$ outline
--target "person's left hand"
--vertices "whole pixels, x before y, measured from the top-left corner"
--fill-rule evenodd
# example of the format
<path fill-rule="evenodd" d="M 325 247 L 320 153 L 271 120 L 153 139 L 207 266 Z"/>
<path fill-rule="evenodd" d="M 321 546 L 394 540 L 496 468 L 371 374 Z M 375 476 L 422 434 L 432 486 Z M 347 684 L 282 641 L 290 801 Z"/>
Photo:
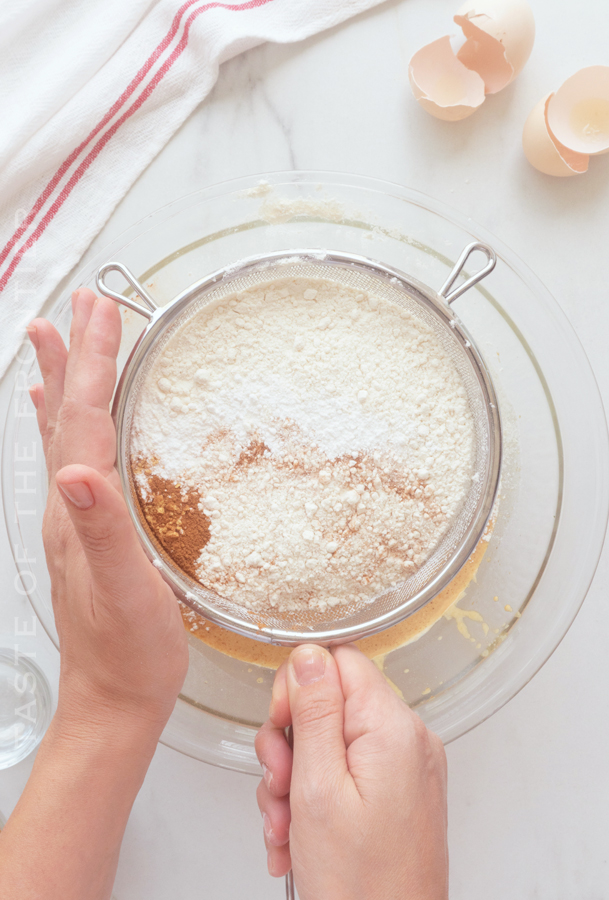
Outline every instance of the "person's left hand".
<path fill-rule="evenodd" d="M 53 605 L 60 644 L 61 664 L 58 715 L 77 724 L 108 712 L 113 723 L 123 711 L 130 722 L 141 720 L 159 734 L 171 712 L 184 679 L 188 663 L 187 638 L 176 597 L 147 558 L 138 539 L 122 495 L 115 465 L 116 435 L 109 409 L 116 381 L 116 362 L 121 336 L 121 318 L 116 304 L 83 288 L 74 294 L 69 352 L 56 329 L 46 319 L 36 319 L 28 328 L 45 384 L 31 387 L 49 475 L 49 493 L 42 532 L 51 579 Z"/>
<path fill-rule="evenodd" d="M 57 900 L 109 900 L 127 820 L 185 676 L 188 661 L 187 638 L 176 597 L 147 558 L 139 542 L 122 495 L 115 465 L 116 437 L 109 409 L 116 381 L 116 363 L 121 334 L 121 317 L 114 303 L 83 288 L 74 295 L 69 352 L 56 329 L 45 319 L 35 319 L 28 328 L 45 384 L 31 387 L 49 473 L 49 491 L 42 534 L 51 581 L 53 606 L 60 645 L 61 663 L 57 711 L 38 749 L 30 778 L 0 837 L 0 897 Z"/>

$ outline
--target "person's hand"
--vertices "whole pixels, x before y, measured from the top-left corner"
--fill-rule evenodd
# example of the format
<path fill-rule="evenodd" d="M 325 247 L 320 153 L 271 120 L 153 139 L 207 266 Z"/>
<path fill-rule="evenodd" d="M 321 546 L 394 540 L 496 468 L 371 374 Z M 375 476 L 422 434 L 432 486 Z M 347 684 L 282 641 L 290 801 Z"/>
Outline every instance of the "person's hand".
<path fill-rule="evenodd" d="M 342 645 L 329 652 L 312 644 L 297 648 L 276 674 L 269 720 L 257 734 L 256 749 L 265 774 L 258 788 L 258 803 L 263 816 L 269 873 L 280 877 L 292 868 L 300 900 L 447 900 L 448 890 L 446 759 L 442 743 L 393 691 L 374 664 L 352 645 Z M 292 724 L 294 751 L 289 748 L 284 729 Z"/>
<path fill-rule="evenodd" d="M 145 556 L 128 513 L 114 466 L 116 437 L 109 410 L 116 379 L 116 362 L 121 332 L 121 317 L 114 303 L 82 289 L 74 294 L 69 353 L 54 326 L 38 318 L 28 328 L 45 384 L 31 387 L 49 473 L 49 491 L 43 529 L 61 657 L 58 708 L 37 752 L 31 776 L 0 838 L 0 896 L 59 900 L 108 900 L 111 894 L 124 831 L 133 804 L 184 679 L 188 662 L 187 639 L 176 597 Z"/>
<path fill-rule="evenodd" d="M 53 606 L 60 644 L 61 664 L 58 715 L 77 724 L 107 714 L 118 728 L 122 712 L 130 722 L 140 720 L 160 733 L 174 705 L 185 676 L 188 661 L 187 638 L 176 597 L 146 557 L 129 516 L 115 468 L 116 436 L 109 409 L 116 381 L 116 362 L 121 333 L 121 317 L 115 303 L 84 288 L 74 294 L 69 352 L 55 328 L 45 319 L 35 319 L 28 328 L 45 384 L 31 387 L 48 470 L 49 490 L 43 528 L 46 557 L 51 578 Z"/>

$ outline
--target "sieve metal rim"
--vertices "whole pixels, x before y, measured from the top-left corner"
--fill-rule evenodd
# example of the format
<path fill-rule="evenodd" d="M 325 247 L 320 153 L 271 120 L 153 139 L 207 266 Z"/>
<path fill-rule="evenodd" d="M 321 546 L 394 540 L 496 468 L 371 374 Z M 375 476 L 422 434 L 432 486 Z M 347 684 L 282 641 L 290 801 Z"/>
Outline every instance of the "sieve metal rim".
<path fill-rule="evenodd" d="M 305 642 L 314 642 L 328 645 L 362 639 L 397 624 L 424 606 L 449 584 L 468 559 L 485 532 L 496 500 L 501 470 L 502 436 L 500 413 L 491 377 L 471 335 L 451 309 L 450 304 L 491 272 L 496 262 L 495 252 L 486 244 L 475 242 L 466 246 L 443 286 L 436 291 L 402 271 L 362 256 L 336 251 L 300 249 L 263 254 L 241 260 L 193 283 L 162 307 L 158 307 L 154 299 L 125 266 L 118 262 L 108 262 L 99 269 L 95 282 L 100 292 L 147 318 L 148 323 L 132 350 L 122 372 L 116 389 L 112 412 L 117 434 L 116 464 L 128 509 L 145 552 L 178 597 L 191 608 L 212 622 L 246 637 L 271 643 L 293 646 Z M 215 606 L 217 595 L 192 580 L 172 563 L 146 527 L 134 489 L 129 453 L 129 434 L 125 424 L 125 415 L 132 388 L 148 353 L 169 327 L 195 299 L 199 299 L 221 283 L 228 283 L 249 272 L 296 261 L 350 267 L 402 286 L 410 297 L 423 305 L 443 321 L 460 343 L 478 380 L 485 401 L 489 440 L 488 466 L 478 509 L 452 556 L 420 590 L 399 606 L 360 625 L 301 631 L 254 624 Z M 109 271 L 120 272 L 143 303 L 138 302 L 114 291 L 104 281 Z M 471 254 L 480 250 L 487 258 L 487 264 L 457 287 L 453 288 Z"/>

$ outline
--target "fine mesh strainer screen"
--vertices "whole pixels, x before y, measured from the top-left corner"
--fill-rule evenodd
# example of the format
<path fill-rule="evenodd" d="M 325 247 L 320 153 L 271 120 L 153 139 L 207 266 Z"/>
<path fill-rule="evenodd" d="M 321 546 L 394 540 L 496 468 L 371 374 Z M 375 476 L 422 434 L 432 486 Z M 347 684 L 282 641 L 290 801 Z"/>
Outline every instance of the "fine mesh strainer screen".
<path fill-rule="evenodd" d="M 254 638 L 290 643 L 306 640 L 353 640 L 390 626 L 425 604 L 451 580 L 470 555 L 482 535 L 491 512 L 498 483 L 500 458 L 500 432 L 497 406 L 490 379 L 473 342 L 447 304 L 432 291 L 402 274 L 363 258 L 331 253 L 303 253 L 277 254 L 262 260 L 248 261 L 195 284 L 154 315 L 123 374 L 114 406 L 119 443 L 119 468 L 130 508 L 146 549 L 179 596 L 194 609 L 219 624 Z M 138 502 L 131 462 L 131 440 L 133 420 L 142 387 L 173 336 L 206 306 L 275 279 L 323 279 L 401 306 L 428 328 L 452 362 L 464 388 L 473 423 L 474 441 L 473 480 L 461 507 L 433 552 L 414 574 L 366 601 L 319 609 L 254 612 L 200 585 L 174 564 L 147 525 Z"/>

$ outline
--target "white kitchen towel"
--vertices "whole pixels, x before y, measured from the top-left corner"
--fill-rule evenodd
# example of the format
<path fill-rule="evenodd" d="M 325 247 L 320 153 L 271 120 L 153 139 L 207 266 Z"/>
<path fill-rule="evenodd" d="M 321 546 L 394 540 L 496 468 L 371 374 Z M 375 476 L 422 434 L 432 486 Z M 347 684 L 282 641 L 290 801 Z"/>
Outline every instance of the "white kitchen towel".
<path fill-rule="evenodd" d="M 299 41 L 379 4 L 384 0 L 244 0 L 232 4 L 207 0 L 140 0 L 23 0 L 0 7 L 0 341 L 0 375 L 4 374 L 24 334 L 25 325 L 36 315 L 56 285 L 74 266 L 134 181 L 214 85 L 221 63 L 265 41 L 287 43 Z"/>

